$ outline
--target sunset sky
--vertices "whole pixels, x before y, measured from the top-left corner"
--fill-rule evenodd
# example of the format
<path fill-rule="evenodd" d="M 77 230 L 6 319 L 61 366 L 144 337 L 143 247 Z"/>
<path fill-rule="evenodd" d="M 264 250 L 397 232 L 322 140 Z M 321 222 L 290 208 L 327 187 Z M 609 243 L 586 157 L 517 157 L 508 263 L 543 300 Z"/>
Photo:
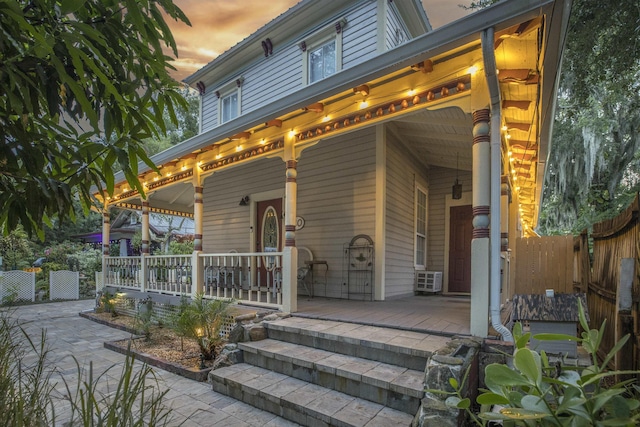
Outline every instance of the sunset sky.
<path fill-rule="evenodd" d="M 230 48 L 285 11 L 298 2 L 297 0 L 173 0 L 183 10 L 191 22 L 191 27 L 168 20 L 178 47 L 179 56 L 174 65 L 178 70 L 172 74 L 177 80 L 181 80 L 201 68 L 216 57 Z M 457 5 L 470 3 L 471 0 L 421 0 L 433 28 L 438 28 L 469 13 Z M 317 0 L 321 1 L 341 1 L 339 0 Z"/>

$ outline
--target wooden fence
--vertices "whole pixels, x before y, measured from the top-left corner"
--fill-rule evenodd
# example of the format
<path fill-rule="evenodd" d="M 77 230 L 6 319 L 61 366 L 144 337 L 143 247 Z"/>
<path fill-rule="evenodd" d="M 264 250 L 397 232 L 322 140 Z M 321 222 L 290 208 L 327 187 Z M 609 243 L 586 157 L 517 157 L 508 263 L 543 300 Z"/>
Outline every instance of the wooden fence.
<path fill-rule="evenodd" d="M 639 217 L 640 205 L 640 193 L 628 208 L 615 218 L 594 225 L 591 235 L 593 242 L 592 268 L 588 277 L 581 277 L 580 288 L 585 288 L 585 282 L 592 328 L 599 327 L 606 320 L 606 330 L 601 349 L 602 354 L 606 354 L 620 338 L 626 334 L 630 334 L 631 338 L 625 347 L 619 352 L 615 362 L 615 369 L 640 369 L 640 318 L 639 314 L 640 302 L 640 221 Z M 589 251 L 580 250 L 578 263 L 585 264 L 589 262 Z"/>
<path fill-rule="evenodd" d="M 516 239 L 515 268 L 512 294 L 544 294 L 546 289 L 553 289 L 557 293 L 581 292 L 587 294 L 590 328 L 599 328 L 606 319 L 606 330 L 601 347 L 601 354 L 606 354 L 622 336 L 629 333 L 632 337 L 615 359 L 615 368 L 623 370 L 640 370 L 640 289 L 640 193 L 631 205 L 617 217 L 594 225 L 590 235 L 585 231 L 578 236 L 551 236 Z M 593 247 L 590 252 L 590 239 Z"/>
<path fill-rule="evenodd" d="M 513 294 L 544 294 L 546 289 L 553 289 L 555 293 L 573 293 L 574 268 L 573 249 L 573 236 L 546 236 L 542 237 L 516 238 L 515 277 L 513 285 Z"/>

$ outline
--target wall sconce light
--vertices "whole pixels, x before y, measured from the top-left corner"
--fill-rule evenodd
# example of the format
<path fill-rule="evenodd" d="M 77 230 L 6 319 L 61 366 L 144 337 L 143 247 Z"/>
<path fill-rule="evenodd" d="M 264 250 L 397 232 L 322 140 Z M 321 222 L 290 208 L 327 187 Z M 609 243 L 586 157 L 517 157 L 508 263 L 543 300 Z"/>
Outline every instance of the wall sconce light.
<path fill-rule="evenodd" d="M 458 152 L 456 155 L 456 179 L 454 184 L 452 187 L 452 199 L 457 200 L 461 199 L 462 197 L 462 185 L 463 184 L 459 183 L 458 176 Z"/>
<path fill-rule="evenodd" d="M 244 196 L 240 201 L 239 206 L 248 206 L 250 199 L 248 195 L 246 196 Z"/>

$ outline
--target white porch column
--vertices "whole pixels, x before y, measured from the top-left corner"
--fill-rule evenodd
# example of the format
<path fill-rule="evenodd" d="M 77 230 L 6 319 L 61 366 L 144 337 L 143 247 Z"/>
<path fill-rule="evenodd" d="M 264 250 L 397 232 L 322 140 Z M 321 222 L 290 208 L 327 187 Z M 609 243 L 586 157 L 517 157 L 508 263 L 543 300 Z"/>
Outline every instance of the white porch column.
<path fill-rule="evenodd" d="M 204 281 L 203 269 L 200 262 L 199 255 L 203 249 L 203 214 L 204 210 L 203 203 L 203 189 L 202 180 L 200 174 L 200 168 L 196 165 L 194 168 L 194 176 L 193 180 L 194 190 L 194 250 L 192 256 L 192 295 L 203 293 Z"/>
<path fill-rule="evenodd" d="M 283 269 L 282 287 L 283 299 L 282 303 L 284 312 L 293 312 L 297 311 L 297 270 L 298 256 L 295 238 L 297 207 L 297 161 L 295 157 L 294 137 L 285 137 L 284 154 L 284 159 L 286 163 L 285 206 L 285 245 L 283 253 Z"/>
<path fill-rule="evenodd" d="M 110 253 L 110 222 L 109 209 L 106 203 L 103 209 L 102 234 L 102 279 L 103 287 L 106 283 L 107 277 L 107 265 L 105 257 L 108 257 Z"/>
<path fill-rule="evenodd" d="M 150 205 L 147 200 L 142 201 L 141 217 L 141 267 L 139 281 L 140 279 L 140 291 L 145 293 L 148 277 L 147 262 L 147 258 L 150 254 L 150 234 L 149 219 Z"/>
<path fill-rule="evenodd" d="M 472 192 L 473 230 L 471 246 L 471 318 L 470 333 L 475 336 L 484 337 L 488 336 L 489 312 L 490 242 L 489 236 L 490 188 L 490 112 L 489 107 L 473 111 L 473 144 L 472 151 L 473 159 L 472 182 Z"/>

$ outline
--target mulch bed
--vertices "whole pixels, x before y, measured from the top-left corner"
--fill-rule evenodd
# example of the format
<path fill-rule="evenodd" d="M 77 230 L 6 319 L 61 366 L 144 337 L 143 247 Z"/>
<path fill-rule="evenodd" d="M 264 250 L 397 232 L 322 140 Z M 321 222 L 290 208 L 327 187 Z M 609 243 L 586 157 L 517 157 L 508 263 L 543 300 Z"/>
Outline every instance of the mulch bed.
<path fill-rule="evenodd" d="M 182 340 L 169 328 L 153 326 L 148 341 L 135 327 L 135 320 L 129 316 L 121 315 L 113 318 L 110 313 L 81 312 L 80 316 L 99 323 L 131 333 L 132 337 L 128 339 L 108 342 L 104 343 L 105 348 L 124 354 L 131 352 L 137 360 L 187 378 L 202 382 L 206 381 L 213 361 L 204 361 L 205 369 L 200 369 L 201 363 L 199 347 L 194 341 L 186 339 Z"/>

